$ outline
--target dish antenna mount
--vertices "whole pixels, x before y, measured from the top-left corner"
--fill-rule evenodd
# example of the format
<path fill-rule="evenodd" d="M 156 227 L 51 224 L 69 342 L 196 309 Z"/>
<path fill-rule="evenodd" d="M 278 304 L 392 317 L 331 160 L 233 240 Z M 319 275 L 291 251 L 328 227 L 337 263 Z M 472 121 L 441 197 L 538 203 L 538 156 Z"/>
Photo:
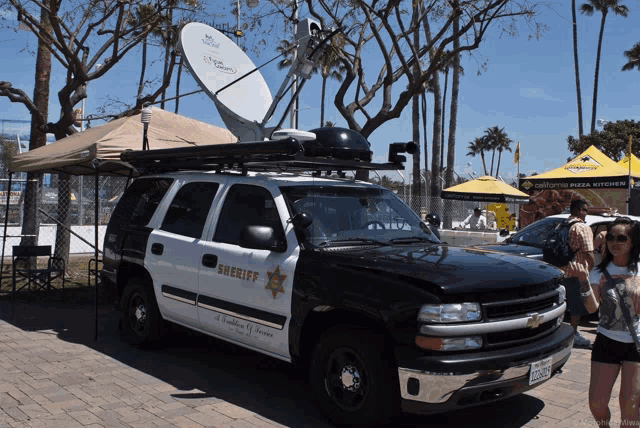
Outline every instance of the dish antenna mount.
<path fill-rule="evenodd" d="M 241 142 L 252 141 L 261 141 L 270 137 L 275 130 L 279 129 L 284 119 L 291 109 L 293 102 L 289 104 L 279 123 L 273 127 L 266 127 L 280 101 L 288 90 L 288 84 L 294 74 L 301 77 L 302 81 L 293 97 L 295 99 L 306 81 L 317 66 L 325 44 L 338 30 L 332 32 L 327 36 L 318 22 L 306 18 L 298 24 L 296 33 L 297 55 L 279 90 L 273 98 L 263 77 L 249 57 L 231 40 L 219 31 L 202 23 L 189 23 L 180 31 L 179 46 L 186 64 L 199 85 L 213 101 L 227 127 Z"/>

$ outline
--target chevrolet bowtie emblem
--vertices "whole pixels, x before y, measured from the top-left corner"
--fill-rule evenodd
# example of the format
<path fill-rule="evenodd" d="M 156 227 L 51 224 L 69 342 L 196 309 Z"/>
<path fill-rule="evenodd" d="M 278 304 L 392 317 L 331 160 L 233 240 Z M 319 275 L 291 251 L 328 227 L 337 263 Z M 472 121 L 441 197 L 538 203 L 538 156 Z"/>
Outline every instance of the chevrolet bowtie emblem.
<path fill-rule="evenodd" d="M 529 317 L 527 321 L 526 327 L 529 328 L 536 328 L 540 326 L 542 324 L 543 320 L 543 316 L 541 316 L 537 313 L 531 313 L 526 315 L 530 316 Z"/>

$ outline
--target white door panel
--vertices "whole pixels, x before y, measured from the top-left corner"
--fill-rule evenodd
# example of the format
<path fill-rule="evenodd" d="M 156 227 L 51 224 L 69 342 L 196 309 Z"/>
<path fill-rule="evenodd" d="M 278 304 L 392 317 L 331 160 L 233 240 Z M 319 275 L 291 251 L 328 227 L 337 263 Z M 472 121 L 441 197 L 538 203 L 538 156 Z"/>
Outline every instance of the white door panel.
<path fill-rule="evenodd" d="M 149 273 L 151 272 L 158 304 L 163 317 L 176 320 L 191 325 L 198 325 L 198 320 L 196 306 L 196 298 L 198 291 L 198 267 L 200 263 L 198 240 L 193 238 L 175 234 L 156 229 L 150 235 L 147 247 L 147 255 L 145 259 Z M 162 254 L 153 254 L 160 251 Z"/>
<path fill-rule="evenodd" d="M 216 225 L 210 232 L 207 240 L 201 243 L 203 256 L 218 258 L 216 268 L 200 267 L 199 279 L 198 314 L 202 329 L 254 348 L 289 359 L 289 325 L 291 314 L 292 285 L 299 249 L 293 226 L 287 222 L 289 215 L 284 199 L 277 187 L 268 189 L 245 184 L 237 186 L 234 194 L 234 186 L 223 190 L 224 200 L 216 210 Z M 243 248 L 234 241 L 242 227 L 248 225 L 279 225 L 288 248 L 282 253 L 272 251 Z M 226 203 L 236 208 L 225 213 Z M 223 231 L 221 236 L 215 231 L 221 227 Z"/>

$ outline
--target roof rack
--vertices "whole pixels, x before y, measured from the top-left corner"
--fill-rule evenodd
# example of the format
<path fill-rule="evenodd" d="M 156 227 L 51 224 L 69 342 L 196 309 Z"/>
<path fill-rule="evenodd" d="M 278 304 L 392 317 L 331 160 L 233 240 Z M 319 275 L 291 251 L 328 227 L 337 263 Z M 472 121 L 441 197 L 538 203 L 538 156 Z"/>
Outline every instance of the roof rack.
<path fill-rule="evenodd" d="M 301 142 L 292 137 L 279 140 L 273 140 L 166 149 L 126 151 L 121 154 L 121 160 L 130 163 L 142 175 L 152 173 L 182 170 L 204 170 L 221 172 L 227 170 L 238 170 L 245 174 L 250 171 L 303 172 L 338 172 L 356 170 L 404 170 L 405 157 L 398 153 L 415 153 L 418 146 L 414 143 L 390 143 L 389 163 L 371 163 L 372 152 L 368 148 L 358 147 L 348 148 L 343 142 L 332 148 L 331 142 L 315 140 Z"/>

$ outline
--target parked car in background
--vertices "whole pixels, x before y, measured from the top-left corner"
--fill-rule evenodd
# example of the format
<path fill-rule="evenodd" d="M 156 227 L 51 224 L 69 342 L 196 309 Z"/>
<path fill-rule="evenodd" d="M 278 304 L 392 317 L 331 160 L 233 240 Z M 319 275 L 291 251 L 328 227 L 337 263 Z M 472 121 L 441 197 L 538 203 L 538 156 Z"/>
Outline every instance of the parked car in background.
<path fill-rule="evenodd" d="M 488 249 L 542 260 L 542 249 L 548 237 L 559 223 L 567 219 L 570 215 L 568 212 L 547 217 L 539 220 L 529 225 L 520 231 L 508 237 L 502 242 L 495 244 L 484 244 L 473 246 L 477 248 Z M 591 227 L 594 237 L 602 230 L 606 230 L 608 223 L 613 222 L 621 214 L 599 214 L 594 213 L 586 215 L 585 222 Z M 628 217 L 636 221 L 640 221 L 640 217 L 628 215 Z"/>

